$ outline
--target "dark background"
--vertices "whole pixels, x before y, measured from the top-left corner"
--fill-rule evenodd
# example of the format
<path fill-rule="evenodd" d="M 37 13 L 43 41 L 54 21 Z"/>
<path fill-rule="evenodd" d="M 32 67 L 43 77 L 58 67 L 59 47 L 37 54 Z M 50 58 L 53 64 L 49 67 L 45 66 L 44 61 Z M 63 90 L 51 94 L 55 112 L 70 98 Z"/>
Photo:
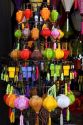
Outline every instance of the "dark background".
<path fill-rule="evenodd" d="M 10 4 L 11 6 L 11 0 L 0 0 L 0 62 L 2 58 L 7 58 L 8 55 L 12 47 L 12 37 L 11 32 L 12 34 L 11 23 L 11 13 L 10 8 L 11 10 Z M 0 81 L 0 124 L 3 125 L 9 125 L 10 123 L 9 124 L 8 113 L 8 108 L 5 104 L 3 100 L 3 95 L 5 94 L 6 84 L 2 81 Z M 1 73 L 1 69 L 0 67 L 0 71 Z"/>

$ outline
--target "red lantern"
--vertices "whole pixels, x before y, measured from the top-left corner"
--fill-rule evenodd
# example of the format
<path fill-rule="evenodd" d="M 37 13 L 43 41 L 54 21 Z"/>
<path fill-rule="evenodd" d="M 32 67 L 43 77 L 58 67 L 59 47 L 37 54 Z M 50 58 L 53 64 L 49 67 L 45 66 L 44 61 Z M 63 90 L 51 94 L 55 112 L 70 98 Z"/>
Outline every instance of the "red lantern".
<path fill-rule="evenodd" d="M 20 53 L 20 55 L 21 59 L 26 60 L 30 58 L 31 53 L 29 49 L 23 49 Z"/>
<path fill-rule="evenodd" d="M 70 53 L 70 51 L 68 50 L 63 50 L 64 52 L 64 57 L 62 57 L 66 60 L 68 57 Z"/>
<path fill-rule="evenodd" d="M 43 28 L 41 32 L 41 35 L 46 38 L 50 36 L 51 34 L 51 33 L 50 29 L 46 27 L 47 28 Z"/>
<path fill-rule="evenodd" d="M 32 16 L 32 10 L 31 9 L 27 9 L 24 11 L 24 15 L 28 21 Z"/>

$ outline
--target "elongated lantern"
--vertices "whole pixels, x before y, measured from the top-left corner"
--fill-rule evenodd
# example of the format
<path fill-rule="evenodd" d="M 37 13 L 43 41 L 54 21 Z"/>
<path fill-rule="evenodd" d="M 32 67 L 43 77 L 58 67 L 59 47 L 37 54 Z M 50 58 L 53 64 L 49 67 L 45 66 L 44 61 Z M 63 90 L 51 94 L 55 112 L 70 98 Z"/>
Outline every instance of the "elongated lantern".
<path fill-rule="evenodd" d="M 83 36 L 83 0 L 78 0 L 79 7 L 80 13 L 81 17 L 82 16 L 81 29 L 81 33 Z"/>
<path fill-rule="evenodd" d="M 74 2 L 74 0 L 61 0 L 61 1 L 66 12 L 70 12 L 72 6 Z"/>

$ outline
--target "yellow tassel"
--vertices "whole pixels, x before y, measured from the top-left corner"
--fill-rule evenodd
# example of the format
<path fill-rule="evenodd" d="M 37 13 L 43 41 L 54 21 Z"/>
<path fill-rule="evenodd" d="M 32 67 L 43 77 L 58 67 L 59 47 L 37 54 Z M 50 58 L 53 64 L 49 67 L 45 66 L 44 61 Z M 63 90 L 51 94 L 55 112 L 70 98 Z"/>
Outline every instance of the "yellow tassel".
<path fill-rule="evenodd" d="M 14 112 L 11 112 L 10 119 L 10 123 L 14 123 L 15 121 L 15 116 Z"/>
<path fill-rule="evenodd" d="M 51 117 L 49 112 L 49 116 L 48 125 L 51 125 Z"/>

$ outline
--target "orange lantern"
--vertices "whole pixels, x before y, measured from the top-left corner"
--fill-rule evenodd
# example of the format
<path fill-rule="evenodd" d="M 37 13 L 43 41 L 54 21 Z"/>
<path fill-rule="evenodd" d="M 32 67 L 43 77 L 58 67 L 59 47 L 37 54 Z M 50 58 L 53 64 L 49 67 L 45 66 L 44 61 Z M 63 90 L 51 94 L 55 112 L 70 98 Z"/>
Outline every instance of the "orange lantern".
<path fill-rule="evenodd" d="M 37 40 L 39 37 L 39 29 L 36 27 L 34 27 L 31 31 L 31 37 L 35 40 Z"/>
<path fill-rule="evenodd" d="M 37 115 L 36 124 L 34 125 L 39 125 L 39 120 L 38 115 L 43 103 L 43 102 L 42 98 L 36 95 L 34 97 L 33 95 L 29 102 L 29 105 L 33 108 Z"/>
<path fill-rule="evenodd" d="M 22 10 L 18 10 L 16 14 L 16 21 L 19 23 L 21 23 L 23 19 L 24 15 L 24 12 Z"/>
<path fill-rule="evenodd" d="M 15 60 L 19 59 L 20 55 L 20 51 L 16 49 L 15 49 L 10 53 L 10 57 L 14 59 Z"/>
<path fill-rule="evenodd" d="M 46 7 L 42 8 L 42 9 L 40 13 L 42 17 L 45 21 L 49 19 L 50 15 L 50 10 Z"/>

